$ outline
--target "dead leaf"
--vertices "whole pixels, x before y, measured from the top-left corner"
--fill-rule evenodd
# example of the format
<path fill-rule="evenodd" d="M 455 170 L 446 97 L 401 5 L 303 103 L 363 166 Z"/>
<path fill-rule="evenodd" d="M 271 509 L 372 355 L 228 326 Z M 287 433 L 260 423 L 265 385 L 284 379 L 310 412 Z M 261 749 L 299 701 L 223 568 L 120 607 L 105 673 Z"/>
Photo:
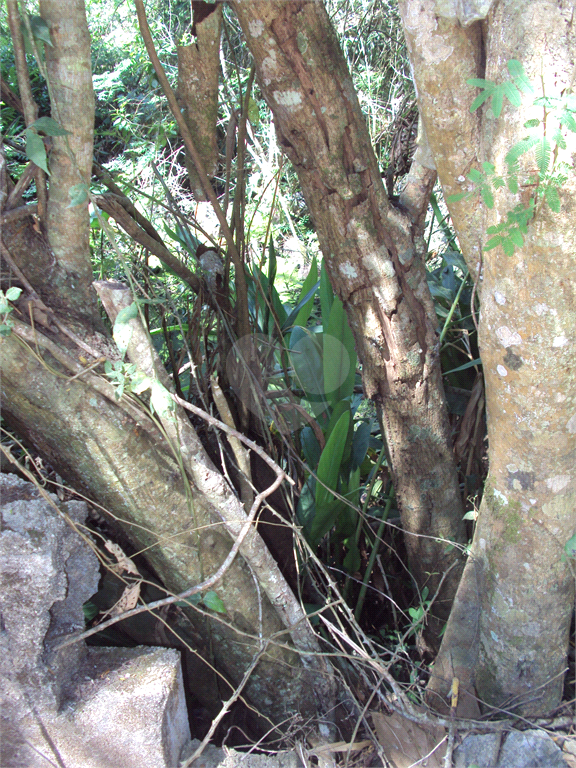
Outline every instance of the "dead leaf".
<path fill-rule="evenodd" d="M 110 610 L 108 615 L 112 616 L 118 615 L 133 608 L 137 605 L 140 594 L 141 581 L 136 582 L 126 586 L 120 598 L 114 606 Z"/>
<path fill-rule="evenodd" d="M 445 739 L 445 732 L 443 728 L 431 726 L 424 728 L 395 712 L 390 716 L 377 712 L 371 712 L 372 718 L 379 743 L 382 747 L 386 757 L 394 768 L 409 768 L 416 763 L 423 768 L 443 768 L 446 748 Z"/>
<path fill-rule="evenodd" d="M 104 545 L 107 550 L 116 557 L 118 562 L 114 568 L 114 570 L 118 573 L 125 571 L 136 576 L 140 576 L 138 569 L 132 560 L 126 556 L 121 547 L 109 540 Z"/>

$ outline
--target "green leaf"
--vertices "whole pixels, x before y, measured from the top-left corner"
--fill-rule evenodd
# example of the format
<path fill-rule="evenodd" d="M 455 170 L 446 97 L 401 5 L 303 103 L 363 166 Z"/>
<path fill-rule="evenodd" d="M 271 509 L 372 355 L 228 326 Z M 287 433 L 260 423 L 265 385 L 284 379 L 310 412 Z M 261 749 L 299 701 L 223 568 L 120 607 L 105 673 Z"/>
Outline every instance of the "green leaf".
<path fill-rule="evenodd" d="M 321 337 L 299 326 L 295 326 L 290 335 L 289 359 L 292 366 L 296 383 L 304 392 L 306 397 L 311 404 L 317 404 L 312 408 L 316 414 L 325 410 L 328 405 L 324 394 L 323 361 L 321 342 Z"/>
<path fill-rule="evenodd" d="M 452 195 L 449 195 L 446 199 L 447 203 L 455 203 L 460 201 L 468 197 L 469 196 L 469 192 L 463 192 L 461 193 L 456 194 Z"/>
<path fill-rule="evenodd" d="M 226 613 L 226 609 L 224 604 L 220 597 L 218 597 L 217 593 L 213 591 L 209 591 L 203 596 L 202 601 L 206 608 L 213 611 L 219 613 L 224 614 Z"/>
<path fill-rule="evenodd" d="M 44 19 L 40 16 L 35 15 L 30 17 L 30 26 L 34 37 L 53 47 L 51 39 L 48 25 Z"/>
<path fill-rule="evenodd" d="M 351 417 L 349 409 L 339 419 L 328 440 L 320 458 L 317 471 L 318 481 L 316 485 L 316 512 L 311 528 L 311 538 L 317 543 L 336 522 L 337 513 L 341 505 L 330 489 L 337 491 L 339 474 Z"/>
<path fill-rule="evenodd" d="M 9 325 L 5 323 L 1 324 L 0 325 L 0 336 L 4 337 L 9 336 L 12 332 L 12 327 Z"/>
<path fill-rule="evenodd" d="M 362 464 L 366 455 L 368 448 L 371 428 L 369 422 L 363 421 L 358 424 L 355 431 L 352 443 L 351 460 L 351 470 L 354 471 Z"/>
<path fill-rule="evenodd" d="M 518 248 L 522 248 L 524 244 L 523 236 L 519 229 L 512 228 L 509 233 L 509 238 L 512 243 Z"/>
<path fill-rule="evenodd" d="M 26 156 L 40 168 L 50 175 L 47 165 L 47 157 L 44 143 L 41 137 L 31 129 L 26 129 L 25 133 L 26 137 Z"/>
<path fill-rule="evenodd" d="M 533 92 L 534 90 L 532 85 L 526 74 L 522 65 L 518 60 L 512 59 L 507 62 L 508 70 L 518 88 L 523 92 L 528 94 Z"/>
<path fill-rule="evenodd" d="M 361 562 L 360 552 L 356 543 L 352 540 L 349 544 L 349 550 L 343 561 L 343 567 L 350 573 L 355 573 L 360 570 Z"/>
<path fill-rule="evenodd" d="M 87 200 L 88 196 L 88 185 L 84 183 L 80 183 L 75 185 L 69 189 L 68 194 L 70 198 L 70 203 L 67 208 L 75 207 L 83 204 Z"/>
<path fill-rule="evenodd" d="M 471 169 L 468 175 L 468 179 L 475 184 L 482 184 L 484 180 L 483 174 L 477 169 Z"/>
<path fill-rule="evenodd" d="M 552 147 L 551 147 L 550 142 L 546 136 L 542 136 L 536 144 L 534 148 L 535 155 L 539 171 L 541 175 L 546 174 L 550 164 Z"/>
<path fill-rule="evenodd" d="M 306 426 L 301 430 L 300 439 L 305 460 L 307 464 L 310 468 L 315 470 L 319 461 L 321 453 L 321 447 L 311 426 Z"/>
<path fill-rule="evenodd" d="M 470 107 L 470 112 L 473 113 L 488 99 L 491 94 L 487 89 L 478 94 L 475 98 L 472 103 Z"/>
<path fill-rule="evenodd" d="M 481 189 L 481 196 L 483 201 L 487 208 L 492 209 L 494 205 L 494 197 L 492 191 L 489 186 L 483 185 Z"/>
<path fill-rule="evenodd" d="M 521 107 L 521 95 L 517 87 L 513 83 L 509 82 L 504 82 L 502 85 L 503 92 L 513 106 L 517 107 Z"/>
<path fill-rule="evenodd" d="M 7 289 L 5 296 L 7 300 L 12 301 L 12 302 L 17 301 L 20 296 L 22 292 L 21 288 L 14 286 Z"/>
<path fill-rule="evenodd" d="M 325 391 L 328 401 L 333 405 L 353 394 L 355 374 L 357 360 L 353 337 L 342 302 L 335 296 L 327 323 L 324 317 L 323 366 Z"/>
<path fill-rule="evenodd" d="M 518 181 L 516 176 L 510 176 L 508 180 L 508 190 L 514 194 L 517 194 L 519 188 Z"/>
<path fill-rule="evenodd" d="M 314 296 L 321 282 L 317 281 L 307 294 L 305 294 L 285 319 L 281 329 L 283 332 L 294 325 L 300 325 L 295 321 L 300 311 Z"/>
<path fill-rule="evenodd" d="M 501 243 L 503 238 L 501 236 L 497 236 L 489 239 L 484 247 L 484 250 L 487 251 L 491 250 L 497 247 L 502 244 Z"/>
<path fill-rule="evenodd" d="M 482 165 L 484 171 L 487 176 L 489 175 L 493 175 L 495 172 L 495 165 L 489 162 L 483 162 Z"/>
<path fill-rule="evenodd" d="M 561 208 L 561 203 L 557 187 L 552 185 L 545 187 L 545 198 L 548 205 L 551 211 L 555 213 L 559 213 Z"/>
<path fill-rule="evenodd" d="M 572 132 L 576 132 L 576 121 L 571 111 L 565 110 L 560 113 L 559 118 L 560 123 Z"/>
<path fill-rule="evenodd" d="M 524 124 L 524 128 L 536 128 L 540 125 L 540 120 L 536 118 L 535 118 L 527 120 Z"/>
<path fill-rule="evenodd" d="M 502 246 L 505 256 L 513 256 L 515 248 L 514 242 L 510 238 L 502 239 Z"/>
<path fill-rule="evenodd" d="M 71 133 L 66 130 L 56 121 L 52 117 L 45 116 L 38 119 L 29 126 L 27 127 L 40 131 L 48 136 L 61 136 L 68 135 Z"/>
<path fill-rule="evenodd" d="M 269 251 L 268 270 L 268 277 L 269 285 L 273 287 L 277 271 L 277 258 L 275 249 L 272 236 L 271 237 L 268 250 Z"/>
<path fill-rule="evenodd" d="M 492 110 L 495 118 L 499 118 L 503 108 L 504 90 L 503 86 L 498 86 L 494 91 L 492 95 Z"/>
<path fill-rule="evenodd" d="M 312 295 L 307 302 L 303 304 L 295 319 L 294 324 L 305 327 L 312 311 L 314 303 L 314 295 L 319 284 L 318 279 L 318 270 L 316 257 L 314 257 L 308 275 L 304 281 L 298 301 L 299 307 L 302 303 L 304 298 L 314 289 Z"/>

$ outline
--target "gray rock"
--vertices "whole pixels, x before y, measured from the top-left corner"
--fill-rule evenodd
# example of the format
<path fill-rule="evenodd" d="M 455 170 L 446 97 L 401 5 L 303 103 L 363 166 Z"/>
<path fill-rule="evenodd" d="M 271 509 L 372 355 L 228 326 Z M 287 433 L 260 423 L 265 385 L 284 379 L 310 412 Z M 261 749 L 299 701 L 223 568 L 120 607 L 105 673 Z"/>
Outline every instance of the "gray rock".
<path fill-rule="evenodd" d="M 455 768 L 469 768 L 472 764 L 482 768 L 567 768 L 567 764 L 563 758 L 561 750 L 547 733 L 539 730 L 529 730 L 527 731 L 514 731 L 507 734 L 481 734 L 467 736 L 454 752 L 454 762 Z"/>
<path fill-rule="evenodd" d="M 35 486 L 12 475 L 1 474 L 0 479 L 0 763 L 3 768 L 45 768 L 49 765 L 64 765 L 68 768 L 176 768 L 181 748 L 190 738 L 179 651 L 161 648 L 87 648 L 83 641 L 56 651 L 54 645 L 61 637 L 84 627 L 83 604 L 97 589 L 100 575 L 98 560 L 78 526 L 86 519 L 87 507 L 81 502 L 62 503 L 51 494 L 52 505 L 43 497 Z"/>
<path fill-rule="evenodd" d="M 192 765 L 192 768 L 302 768 L 302 763 L 294 751 L 284 751 L 273 754 L 258 754 L 241 752 L 227 748 L 222 749 L 209 744 Z M 182 749 L 181 760 L 183 761 L 191 756 L 201 743 L 197 740 L 192 740 Z"/>

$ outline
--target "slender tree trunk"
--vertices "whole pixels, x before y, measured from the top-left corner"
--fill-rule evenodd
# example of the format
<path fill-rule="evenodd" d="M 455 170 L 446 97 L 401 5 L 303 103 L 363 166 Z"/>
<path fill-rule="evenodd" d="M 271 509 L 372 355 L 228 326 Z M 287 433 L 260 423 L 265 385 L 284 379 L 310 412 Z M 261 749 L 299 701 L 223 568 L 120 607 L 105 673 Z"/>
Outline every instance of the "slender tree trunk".
<path fill-rule="evenodd" d="M 576 526 L 576 422 L 573 341 L 576 330 L 576 292 L 572 278 L 576 243 L 571 213 L 576 197 L 576 180 L 572 172 L 560 191 L 562 214 L 553 214 L 545 205 L 538 208 L 522 247 L 507 257 L 499 248 L 481 253 L 479 246 L 486 242 L 486 228 L 503 221 L 519 200 L 505 190 L 498 193 L 492 211 L 470 200 L 451 205 L 451 212 L 469 268 L 477 275 L 482 257 L 480 343 L 486 386 L 490 468 L 472 548 L 431 681 L 431 692 L 444 698 L 455 675 L 471 691 L 475 683 L 479 695 L 487 704 L 517 709 L 526 715 L 546 714 L 560 703 L 574 595 L 574 578 L 563 551 Z M 488 103 L 474 116 L 468 108 L 477 92 L 464 83 L 467 77 L 481 77 L 498 82 L 507 79 L 506 61 L 519 59 L 538 93 L 554 97 L 573 88 L 576 38 L 572 22 L 573 7 L 545 1 L 507 0 L 497 3 L 485 22 L 465 29 L 458 23 L 439 18 L 433 1 L 402 0 L 401 11 L 428 136 L 444 188 L 449 194 L 467 189 L 467 172 L 484 160 L 496 164 L 496 173 L 506 173 L 504 158 L 512 146 L 526 135 L 525 121 L 543 115 L 542 110 L 514 109 L 508 104 L 498 120 L 488 113 Z M 572 164 L 575 134 L 567 135 L 571 144 L 558 158 Z M 451 136 L 446 137 L 448 114 L 451 121 Z"/>
<path fill-rule="evenodd" d="M 367 130 L 345 62 L 323 5 L 309 2 L 240 2 L 233 3 L 255 61 L 260 86 L 274 116 L 279 143 L 293 163 L 314 221 L 332 285 L 346 308 L 362 367 L 365 391 L 380 407 L 412 573 L 420 589 L 427 585 L 433 595 L 442 577 L 459 556 L 439 539 L 465 540 L 462 506 L 451 445 L 439 361 L 437 321 L 427 284 L 424 264 L 425 248 L 417 222 L 421 222 L 435 176 L 424 172 L 413 186 L 414 198 L 407 201 L 413 216 L 392 207 L 385 193 Z M 436 615 L 446 619 L 461 571 L 456 566 L 444 581 L 435 607 Z"/>

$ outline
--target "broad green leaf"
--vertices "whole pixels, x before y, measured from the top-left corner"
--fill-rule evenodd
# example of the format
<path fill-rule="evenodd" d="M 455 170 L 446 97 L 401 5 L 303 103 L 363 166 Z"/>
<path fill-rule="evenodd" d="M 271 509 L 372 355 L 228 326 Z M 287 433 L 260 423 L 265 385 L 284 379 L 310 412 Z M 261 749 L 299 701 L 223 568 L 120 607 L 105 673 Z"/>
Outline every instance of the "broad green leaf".
<path fill-rule="evenodd" d="M 350 573 L 355 573 L 359 571 L 361 566 L 361 559 L 359 550 L 357 544 L 353 540 L 349 542 L 349 549 L 343 561 L 343 567 Z"/>
<path fill-rule="evenodd" d="M 29 126 L 28 127 L 42 132 L 48 136 L 61 136 L 68 135 L 71 133 L 66 130 L 56 121 L 52 117 L 45 116 L 38 119 Z"/>
<path fill-rule="evenodd" d="M 21 288 L 14 286 L 7 289 L 5 296 L 8 300 L 13 302 L 18 300 L 22 292 Z"/>
<path fill-rule="evenodd" d="M 527 120 L 524 124 L 524 128 L 536 128 L 540 125 L 540 120 L 536 118 L 535 118 Z"/>
<path fill-rule="evenodd" d="M 495 165 L 489 162 L 483 162 L 482 165 L 483 169 L 487 176 L 488 175 L 493 175 L 495 172 Z"/>
<path fill-rule="evenodd" d="M 307 399 L 312 403 L 321 403 L 325 404 L 321 337 L 299 326 L 295 326 L 290 336 L 289 358 L 294 372 L 296 386 L 303 390 Z M 325 405 L 321 410 L 325 410 Z"/>
<path fill-rule="evenodd" d="M 326 396 L 329 401 L 333 405 L 353 394 L 356 365 L 357 359 L 354 345 L 354 341 L 342 303 L 339 298 L 335 297 L 333 302 L 328 321 L 324 317 L 324 380 Z"/>
<path fill-rule="evenodd" d="M 285 331 L 294 325 L 300 325 L 295 321 L 302 308 L 311 300 L 313 301 L 314 295 L 318 289 L 321 281 L 317 281 L 315 285 L 304 295 L 298 303 L 286 317 L 282 325 L 281 331 Z"/>
<path fill-rule="evenodd" d="M 115 321 L 113 329 L 113 337 L 123 358 L 125 354 L 131 339 L 133 331 L 129 321 L 138 316 L 137 304 L 133 301 L 129 306 L 122 309 L 118 314 Z"/>
<path fill-rule="evenodd" d="M 333 407 L 328 424 L 325 430 L 325 436 L 328 441 L 332 432 L 342 415 L 347 412 L 352 416 L 351 406 L 349 400 L 341 400 Z M 353 436 L 350 432 L 350 438 Z"/>
<path fill-rule="evenodd" d="M 41 16 L 35 15 L 30 17 L 30 26 L 34 37 L 53 47 L 51 39 L 48 25 L 44 19 Z"/>
<path fill-rule="evenodd" d="M 334 503 L 336 499 L 329 489 L 337 490 L 339 474 L 351 417 L 350 411 L 346 411 L 339 419 L 328 440 L 320 458 L 317 471 L 318 481 L 316 487 L 316 513 Z"/>
<path fill-rule="evenodd" d="M 305 460 L 309 467 L 315 470 L 318 465 L 321 453 L 321 447 L 311 426 L 306 426 L 301 430 L 300 439 Z"/>
<path fill-rule="evenodd" d="M 268 270 L 268 275 L 269 285 L 273 287 L 277 271 L 277 260 L 276 253 L 272 237 L 271 237 L 268 250 L 269 251 Z"/>
<path fill-rule="evenodd" d="M 311 475 L 305 482 L 299 497 L 296 513 L 298 522 L 302 526 L 307 537 L 311 541 L 311 529 L 315 514 L 316 509 L 315 500 L 315 496 L 316 480 Z"/>
<path fill-rule="evenodd" d="M 152 411 L 162 417 L 166 417 L 170 416 L 175 407 L 175 404 L 166 388 L 157 380 L 153 380 L 151 383 L 151 391 L 150 404 Z"/>
<path fill-rule="evenodd" d="M 70 203 L 66 208 L 70 208 L 78 206 L 86 202 L 88 195 L 88 185 L 84 183 L 80 183 L 75 185 L 69 189 L 68 194 L 70 198 Z"/>
<path fill-rule="evenodd" d="M 26 137 L 26 156 L 40 168 L 50 175 L 47 165 L 47 158 L 44 143 L 41 137 L 32 130 L 26 129 L 25 133 Z"/>
<path fill-rule="evenodd" d="M 318 273 L 316 256 L 314 257 L 308 275 L 304 281 L 298 301 L 299 306 L 303 300 L 310 292 L 313 288 L 318 286 Z M 312 296 L 302 307 L 298 313 L 294 322 L 295 325 L 305 327 L 311 314 L 314 303 L 314 292 Z"/>
<path fill-rule="evenodd" d="M 324 324 L 327 322 L 334 298 L 334 295 L 326 269 L 324 260 L 321 267 L 320 284 L 320 294 L 322 318 Z"/>
<path fill-rule="evenodd" d="M 216 592 L 212 591 L 209 591 L 203 596 L 202 601 L 206 608 L 213 611 L 218 613 L 225 614 L 226 610 L 225 606 L 223 602 Z"/>

